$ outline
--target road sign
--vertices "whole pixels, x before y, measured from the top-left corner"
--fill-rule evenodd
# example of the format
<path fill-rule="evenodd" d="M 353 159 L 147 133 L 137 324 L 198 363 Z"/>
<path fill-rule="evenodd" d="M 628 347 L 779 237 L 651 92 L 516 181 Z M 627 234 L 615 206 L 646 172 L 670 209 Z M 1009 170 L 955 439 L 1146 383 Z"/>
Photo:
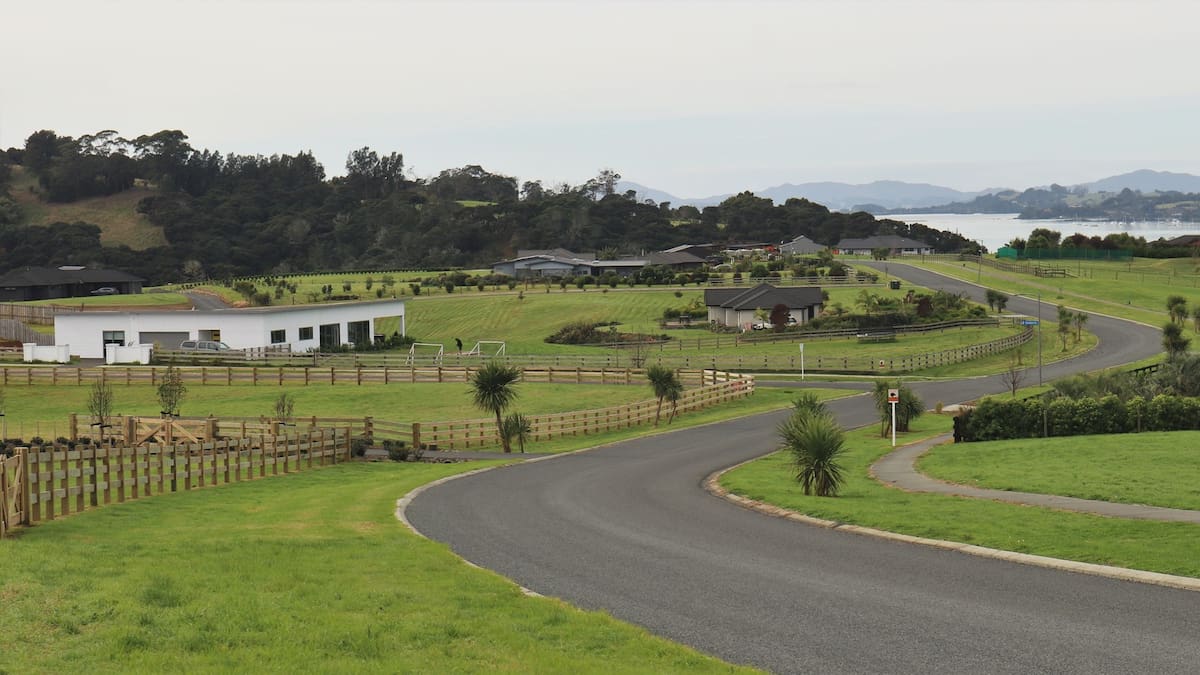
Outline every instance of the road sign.
<path fill-rule="evenodd" d="M 899 393 L 898 389 L 888 389 L 888 395 L 887 402 L 891 403 L 895 403 L 899 402 Z"/>
<path fill-rule="evenodd" d="M 1028 326 L 1034 326 L 1039 325 L 1039 321 L 1037 320 L 1026 319 L 1021 321 L 1021 325 Z"/>

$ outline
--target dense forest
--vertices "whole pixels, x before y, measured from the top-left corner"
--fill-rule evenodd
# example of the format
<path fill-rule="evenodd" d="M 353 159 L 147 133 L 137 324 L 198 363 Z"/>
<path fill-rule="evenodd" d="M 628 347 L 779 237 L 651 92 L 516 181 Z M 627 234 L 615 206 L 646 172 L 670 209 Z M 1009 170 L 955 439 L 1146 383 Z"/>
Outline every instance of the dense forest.
<path fill-rule="evenodd" d="M 609 169 L 581 185 L 548 185 L 491 173 L 476 165 L 446 170 L 429 179 L 417 179 L 405 173 L 403 155 L 364 148 L 348 153 L 344 175 L 330 178 L 311 154 L 260 156 L 228 155 L 192 148 L 183 132 L 172 129 L 128 139 L 110 130 L 74 138 L 43 129 L 29 136 L 24 146 L 0 152 L 0 273 L 16 266 L 78 264 L 117 267 L 144 276 L 151 284 L 252 274 L 367 269 L 483 267 L 523 249 L 560 248 L 613 255 L 635 255 L 684 243 L 778 243 L 802 235 L 828 246 L 845 237 L 896 234 L 926 241 L 940 251 L 976 250 L 977 245 L 954 233 L 874 217 L 866 213 L 838 213 L 802 198 L 777 204 L 746 191 L 705 209 L 637 200 L 632 192 L 621 194 L 613 188 L 620 176 Z M 99 227 L 86 223 L 56 223 L 41 228 L 22 225 L 20 207 L 7 193 L 14 164 L 36 177 L 39 198 L 52 203 L 120 193 L 138 184 L 154 188 L 137 206 L 137 210 L 162 229 L 168 245 L 141 251 L 101 245 Z"/>

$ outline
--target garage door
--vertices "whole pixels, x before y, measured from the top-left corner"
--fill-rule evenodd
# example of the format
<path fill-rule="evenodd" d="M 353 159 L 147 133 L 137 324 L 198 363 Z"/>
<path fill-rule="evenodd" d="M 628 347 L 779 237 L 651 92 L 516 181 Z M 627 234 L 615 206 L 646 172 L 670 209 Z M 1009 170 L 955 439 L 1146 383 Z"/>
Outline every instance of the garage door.
<path fill-rule="evenodd" d="M 139 344 L 151 344 L 161 349 L 170 350 L 178 349 L 181 342 L 189 339 L 189 333 L 185 331 L 183 332 L 139 332 Z"/>

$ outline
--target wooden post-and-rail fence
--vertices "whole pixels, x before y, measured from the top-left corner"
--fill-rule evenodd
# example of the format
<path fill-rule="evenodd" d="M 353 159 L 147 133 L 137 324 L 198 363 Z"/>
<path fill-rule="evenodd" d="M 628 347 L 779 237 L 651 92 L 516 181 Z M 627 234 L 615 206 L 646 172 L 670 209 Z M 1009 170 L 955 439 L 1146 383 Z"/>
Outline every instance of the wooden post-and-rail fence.
<path fill-rule="evenodd" d="M 48 521 L 92 508 L 164 494 L 287 474 L 349 460 L 352 451 L 350 434 L 344 429 L 322 429 L 303 434 L 252 437 L 172 445 L 113 446 L 105 445 L 48 446 L 17 449 L 17 454 L 0 462 L 0 485 L 3 501 L 0 510 L 0 535 L 7 535 L 12 527 Z"/>

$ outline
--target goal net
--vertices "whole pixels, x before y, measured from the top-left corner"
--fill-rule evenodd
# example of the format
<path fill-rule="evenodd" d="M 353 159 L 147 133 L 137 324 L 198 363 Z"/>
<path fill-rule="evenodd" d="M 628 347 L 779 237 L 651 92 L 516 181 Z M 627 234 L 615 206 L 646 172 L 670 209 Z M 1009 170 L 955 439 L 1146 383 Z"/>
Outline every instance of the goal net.
<path fill-rule="evenodd" d="M 484 357 L 496 357 L 505 355 L 506 341 L 480 340 L 475 343 L 471 350 L 467 352 L 467 355 L 472 355 Z"/>
<path fill-rule="evenodd" d="M 414 342 L 410 347 L 409 353 L 406 361 L 406 365 L 413 365 L 430 364 L 441 365 L 444 353 L 444 346 L 440 343 L 426 343 Z"/>

